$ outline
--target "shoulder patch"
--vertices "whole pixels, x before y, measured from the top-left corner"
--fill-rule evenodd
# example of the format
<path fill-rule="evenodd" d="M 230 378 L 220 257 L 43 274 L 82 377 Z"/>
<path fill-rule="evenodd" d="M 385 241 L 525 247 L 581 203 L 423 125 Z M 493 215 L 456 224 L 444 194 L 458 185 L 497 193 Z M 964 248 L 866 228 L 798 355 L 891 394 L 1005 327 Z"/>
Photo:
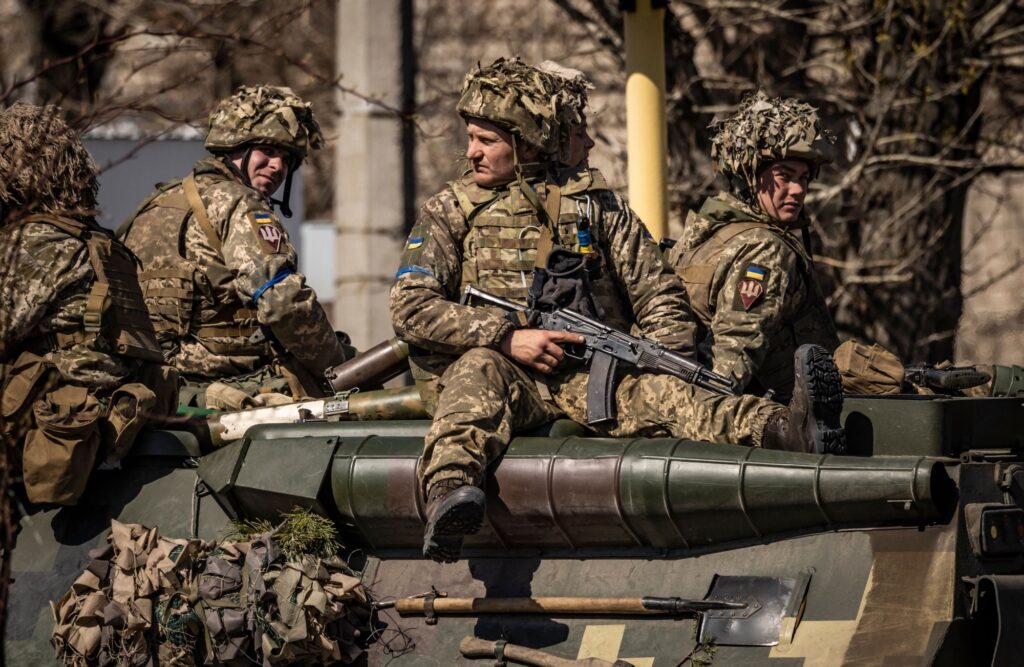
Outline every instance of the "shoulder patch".
<path fill-rule="evenodd" d="M 275 254 L 281 252 L 284 242 L 285 234 L 274 214 L 264 211 L 254 211 L 247 214 L 249 220 L 254 232 L 261 242 L 261 247 L 267 254 Z"/>
<path fill-rule="evenodd" d="M 748 264 L 741 273 L 734 300 L 734 308 L 749 311 L 762 302 L 766 288 L 766 283 L 770 274 L 770 269 L 754 264 Z"/>

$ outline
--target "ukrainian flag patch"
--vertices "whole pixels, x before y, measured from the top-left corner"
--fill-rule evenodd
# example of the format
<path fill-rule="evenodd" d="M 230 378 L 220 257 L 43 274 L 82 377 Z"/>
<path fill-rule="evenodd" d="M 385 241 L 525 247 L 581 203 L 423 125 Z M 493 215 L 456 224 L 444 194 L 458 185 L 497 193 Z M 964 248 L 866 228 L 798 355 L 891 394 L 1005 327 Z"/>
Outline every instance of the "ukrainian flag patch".
<path fill-rule="evenodd" d="M 763 281 L 767 275 L 767 269 L 754 265 L 749 265 L 746 269 L 744 278 L 760 281 Z"/>
<path fill-rule="evenodd" d="M 408 239 L 407 245 L 407 249 L 411 250 L 418 248 L 422 246 L 424 241 L 423 237 L 412 237 Z"/>
<path fill-rule="evenodd" d="M 266 212 L 253 212 L 253 217 L 258 224 L 275 224 L 276 220 L 272 215 Z"/>

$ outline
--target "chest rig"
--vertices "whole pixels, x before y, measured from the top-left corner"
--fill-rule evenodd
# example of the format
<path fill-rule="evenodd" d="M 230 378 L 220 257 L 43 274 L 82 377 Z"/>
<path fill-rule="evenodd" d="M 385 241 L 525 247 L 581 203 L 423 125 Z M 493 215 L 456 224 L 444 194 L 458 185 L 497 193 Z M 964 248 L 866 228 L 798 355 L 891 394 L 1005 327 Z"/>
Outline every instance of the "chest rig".
<path fill-rule="evenodd" d="M 166 351 L 174 353 L 180 339 L 193 338 L 215 355 L 272 356 L 272 350 L 256 320 L 256 310 L 244 306 L 231 289 L 216 295 L 214 286 L 224 282 L 229 270 L 222 264 L 204 265 L 188 259 L 185 252 L 187 223 L 191 219 L 195 219 L 210 245 L 219 256 L 223 257 L 221 240 L 210 221 L 195 181 L 195 174 L 191 173 L 183 179 L 165 184 L 139 207 L 138 211 L 119 232 L 144 265 L 138 279 L 159 341 Z M 211 173 L 217 173 L 212 165 L 207 169 Z"/>
<path fill-rule="evenodd" d="M 595 258 L 591 265 L 601 267 L 591 277 L 590 286 L 603 320 L 610 325 L 628 329 L 628 314 L 608 269 L 611 258 L 606 256 L 602 222 L 607 212 L 604 204 L 607 186 L 598 171 L 581 170 L 566 178 L 535 181 L 523 188 L 517 182 L 495 190 L 479 188 L 469 176 L 449 184 L 471 226 L 463 242 L 461 288 L 471 285 L 496 295 L 525 305 L 532 285 L 534 268 L 545 265 L 549 253 L 554 246 Z"/>
<path fill-rule="evenodd" d="M 162 364 L 164 360 L 145 306 L 137 278 L 136 260 L 125 247 L 107 234 L 77 220 L 49 214 L 27 216 L 19 224 L 44 223 L 57 228 L 85 243 L 95 279 L 86 298 L 81 328 L 75 330 L 56 332 L 33 345 L 40 352 L 63 350 L 80 345 L 105 353 Z"/>
<path fill-rule="evenodd" d="M 765 222 L 745 221 L 723 225 L 699 246 L 681 253 L 674 263 L 690 298 L 691 306 L 699 321 L 698 340 L 707 337 L 715 314 L 717 294 L 713 294 L 711 287 L 722 254 L 733 240 L 752 230 L 764 228 L 780 239 L 798 258 L 797 269 L 805 287 L 804 296 L 792 315 L 786 319 L 780 332 L 772 339 L 764 363 L 753 375 L 764 390 L 775 389 L 779 397 L 788 397 L 793 387 L 793 355 L 800 344 L 811 343 L 821 345 L 831 352 L 838 346 L 838 336 L 813 269 L 813 262 L 807 251 L 797 239 L 775 226 Z"/>

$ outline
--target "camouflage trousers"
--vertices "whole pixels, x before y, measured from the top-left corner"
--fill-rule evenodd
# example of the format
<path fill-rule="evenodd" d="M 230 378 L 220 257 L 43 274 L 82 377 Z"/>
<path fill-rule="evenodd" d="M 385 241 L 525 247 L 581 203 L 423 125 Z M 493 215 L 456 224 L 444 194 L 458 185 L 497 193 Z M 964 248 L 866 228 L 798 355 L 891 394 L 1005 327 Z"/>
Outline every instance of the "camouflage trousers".
<path fill-rule="evenodd" d="M 530 429 L 564 416 L 585 424 L 587 372 L 560 374 L 542 378 L 552 398 L 545 401 L 532 374 L 497 351 L 478 347 L 461 356 L 440 378 L 438 404 L 420 463 L 419 478 L 424 491 L 439 480 L 454 478 L 480 485 L 487 465 L 503 453 L 514 432 Z M 753 446 L 760 445 L 765 425 L 771 416 L 787 408 L 779 404 L 754 396 L 729 397 L 712 394 L 672 376 L 649 374 L 627 374 L 619 380 L 615 394 L 618 421 L 592 427 L 600 437 L 672 437 Z"/>

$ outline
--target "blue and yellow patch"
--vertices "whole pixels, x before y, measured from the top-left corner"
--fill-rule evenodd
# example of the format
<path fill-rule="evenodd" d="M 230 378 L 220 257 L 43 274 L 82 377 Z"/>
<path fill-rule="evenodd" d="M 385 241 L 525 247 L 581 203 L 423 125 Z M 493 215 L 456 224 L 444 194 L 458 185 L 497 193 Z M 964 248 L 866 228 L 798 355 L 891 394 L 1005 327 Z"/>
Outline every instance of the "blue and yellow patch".
<path fill-rule="evenodd" d="M 264 212 L 254 212 L 253 215 L 254 220 L 259 224 L 275 224 L 276 220 L 270 213 Z"/>
<path fill-rule="evenodd" d="M 410 250 L 418 248 L 422 246 L 424 241 L 423 237 L 412 237 L 408 239 L 407 245 L 407 249 L 411 249 Z"/>
<path fill-rule="evenodd" d="M 768 272 L 766 268 L 761 267 L 754 265 L 749 265 L 746 269 L 744 277 L 748 279 L 751 279 L 759 281 L 763 281 L 766 277 Z"/>

